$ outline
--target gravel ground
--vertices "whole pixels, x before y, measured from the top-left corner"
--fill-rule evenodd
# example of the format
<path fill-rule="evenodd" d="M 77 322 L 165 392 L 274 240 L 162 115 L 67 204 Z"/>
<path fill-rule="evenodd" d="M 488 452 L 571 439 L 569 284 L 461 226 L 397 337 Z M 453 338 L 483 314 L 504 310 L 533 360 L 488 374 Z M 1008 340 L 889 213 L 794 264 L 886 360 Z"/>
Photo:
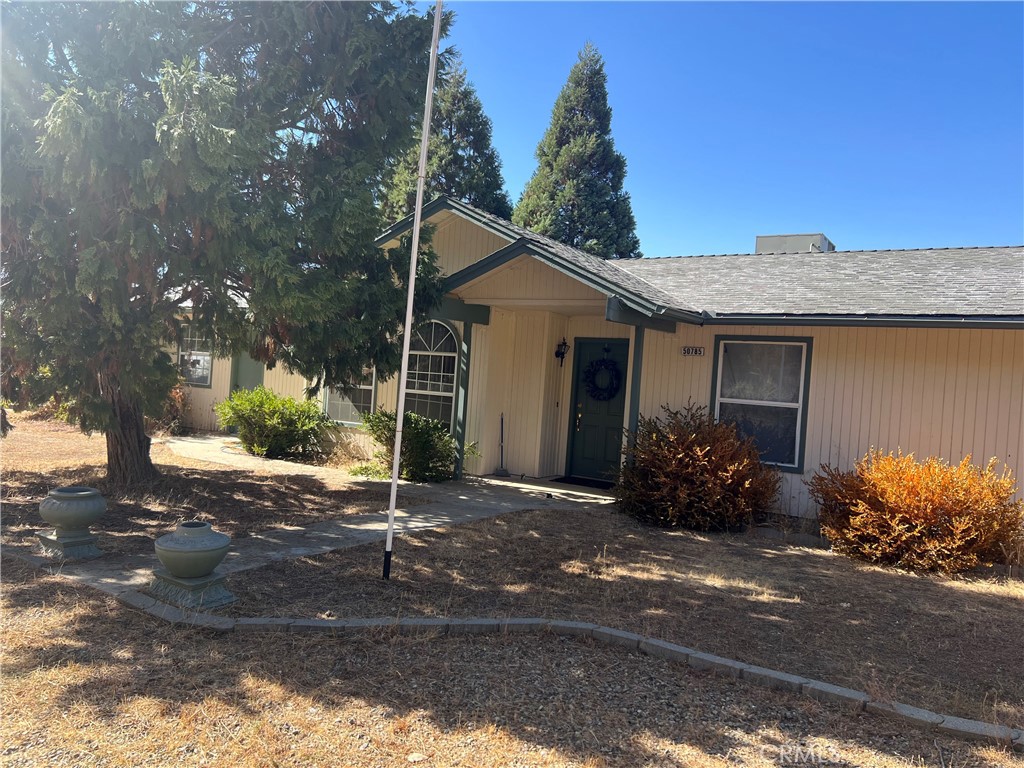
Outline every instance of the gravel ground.
<path fill-rule="evenodd" d="M 101 525 L 95 526 L 101 550 L 126 554 L 152 552 L 154 538 L 174 530 L 180 520 L 203 519 L 236 539 L 279 526 L 301 526 L 363 512 L 386 510 L 390 494 L 339 471 L 325 471 L 321 477 L 250 472 L 183 458 L 156 443 L 150 453 L 162 476 L 134 488 L 114 488 L 105 481 L 105 442 L 101 435 L 87 436 L 65 423 L 19 418 L 15 430 L 3 442 L 2 545 L 30 549 L 35 547 L 34 531 L 45 527 L 38 513 L 38 503 L 52 487 L 76 484 L 99 488 L 109 503 Z M 414 506 L 422 500 L 402 493 L 398 504 L 403 507 Z"/>
<path fill-rule="evenodd" d="M 1021 767 L 1018 757 L 993 747 L 961 742 L 901 726 L 898 722 L 766 689 L 636 653 L 595 645 L 592 641 L 552 636 L 397 637 L 385 633 L 359 640 L 297 635 L 223 636 L 170 627 L 98 595 L 14 564 L 6 567 L 2 629 L 4 678 L 0 740 L 4 768 L 48 766 L 348 766 L 625 766 L 772 766 L 789 763 L 887 768 L 899 766 Z"/>
<path fill-rule="evenodd" d="M 229 588 L 240 598 L 230 614 L 322 618 L 387 616 L 538 617 L 588 621 L 675 642 L 704 651 L 849 687 L 936 711 L 1020 727 L 1024 725 L 1024 651 L 1024 583 L 920 576 L 860 565 L 832 553 L 734 536 L 709 536 L 652 529 L 606 508 L 523 512 L 461 526 L 401 536 L 396 542 L 391 581 L 380 580 L 380 545 L 368 545 L 310 558 L 281 562 L 230 577 Z"/>
<path fill-rule="evenodd" d="M 885 719 L 754 686 L 639 654 L 554 636 L 402 638 L 384 634 L 360 640 L 298 635 L 222 636 L 165 625 L 102 595 L 4 558 L 0 644 L 0 766 L 27 766 L 302 766 L 634 766 L 669 767 L 810 765 L 1022 768 L 1024 760 L 996 747 L 956 741 Z M 381 585 L 378 546 L 261 569 L 232 584 L 248 612 L 270 615 L 499 614 L 557 612 L 665 636 L 740 659 L 769 650 L 776 661 L 796 642 L 815 650 L 803 657 L 832 669 L 878 671 L 879 683 L 920 679 L 924 668 L 953 682 L 1020 688 L 1020 588 L 982 581 L 954 582 L 859 567 L 823 552 L 688 535 L 654 535 L 607 511 L 600 518 L 568 519 L 537 513 L 399 539 L 392 585 Z M 202 465 L 179 460 L 155 446 L 153 456 L 175 476 L 164 496 L 126 495 L 122 538 L 164 523 L 210 489 L 227 496 L 235 480 L 251 484 L 248 506 L 190 509 L 247 529 L 285 511 L 296 521 L 330 512 L 317 501 L 329 487 L 293 488 L 272 477 L 219 475 L 207 488 Z M 59 483 L 99 475 L 103 444 L 62 425 L 19 423 L 15 437 L 3 441 L 5 524 L 20 522 L 28 497 Z M 994 711 L 986 696 L 969 695 L 963 702 Z M 989 680 L 978 675 L 994 660 L 1005 668 Z"/>

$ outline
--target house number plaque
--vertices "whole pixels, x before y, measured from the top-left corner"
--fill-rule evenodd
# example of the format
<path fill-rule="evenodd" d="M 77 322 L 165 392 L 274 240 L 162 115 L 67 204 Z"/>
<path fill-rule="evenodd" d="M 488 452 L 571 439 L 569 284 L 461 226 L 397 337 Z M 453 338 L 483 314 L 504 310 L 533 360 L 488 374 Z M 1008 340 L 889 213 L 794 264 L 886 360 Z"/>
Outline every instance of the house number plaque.
<path fill-rule="evenodd" d="M 681 349 L 682 356 L 704 356 L 705 352 L 705 347 L 701 346 L 683 346 Z"/>

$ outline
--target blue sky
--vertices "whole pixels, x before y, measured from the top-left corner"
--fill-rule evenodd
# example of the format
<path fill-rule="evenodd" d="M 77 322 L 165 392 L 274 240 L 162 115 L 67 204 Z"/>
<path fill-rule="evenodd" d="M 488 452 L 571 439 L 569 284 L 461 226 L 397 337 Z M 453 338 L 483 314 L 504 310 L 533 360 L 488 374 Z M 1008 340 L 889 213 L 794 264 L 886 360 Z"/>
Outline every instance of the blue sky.
<path fill-rule="evenodd" d="M 444 5 L 457 16 L 446 45 L 458 47 L 494 129 L 494 143 L 502 159 L 507 188 L 515 203 L 536 165 L 534 151 L 550 120 L 551 109 L 583 44 L 592 40 L 605 59 L 616 146 L 628 161 L 626 188 L 631 195 L 642 249 L 647 256 L 751 252 L 756 235 L 824 231 L 840 249 L 902 248 L 1024 243 L 1024 3 L 883 3 L 453 2 Z"/>

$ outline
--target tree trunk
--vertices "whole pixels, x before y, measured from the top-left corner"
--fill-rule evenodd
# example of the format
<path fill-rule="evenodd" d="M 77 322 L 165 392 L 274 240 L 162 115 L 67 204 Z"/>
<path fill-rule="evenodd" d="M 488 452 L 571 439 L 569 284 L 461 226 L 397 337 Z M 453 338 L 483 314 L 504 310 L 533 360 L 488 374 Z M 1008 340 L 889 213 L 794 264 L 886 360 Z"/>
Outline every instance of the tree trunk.
<path fill-rule="evenodd" d="M 151 440 L 145 433 L 144 419 L 141 403 L 131 401 L 124 397 L 116 383 L 110 381 L 111 386 L 106 387 L 105 395 L 112 407 L 115 423 L 106 431 L 107 463 L 107 479 L 116 485 L 123 486 L 134 484 L 157 477 L 159 474 L 149 456 Z"/>

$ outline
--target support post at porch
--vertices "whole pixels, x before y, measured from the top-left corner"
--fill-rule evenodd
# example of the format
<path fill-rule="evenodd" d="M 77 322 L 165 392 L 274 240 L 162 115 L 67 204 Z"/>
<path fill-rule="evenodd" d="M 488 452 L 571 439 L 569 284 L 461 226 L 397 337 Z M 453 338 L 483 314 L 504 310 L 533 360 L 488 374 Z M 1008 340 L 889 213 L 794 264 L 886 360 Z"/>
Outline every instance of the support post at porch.
<path fill-rule="evenodd" d="M 465 321 L 463 328 L 461 350 L 459 357 L 458 386 L 456 409 L 455 437 L 457 444 L 457 453 L 455 465 L 455 479 L 461 479 L 464 472 L 466 432 L 466 424 L 468 409 L 468 391 L 472 332 L 473 322 Z"/>
<path fill-rule="evenodd" d="M 641 373 L 644 344 L 645 328 L 641 325 L 635 325 L 633 342 L 632 359 L 630 370 L 630 397 L 628 409 L 628 426 L 629 434 L 627 446 L 631 450 L 638 425 L 640 397 Z"/>

